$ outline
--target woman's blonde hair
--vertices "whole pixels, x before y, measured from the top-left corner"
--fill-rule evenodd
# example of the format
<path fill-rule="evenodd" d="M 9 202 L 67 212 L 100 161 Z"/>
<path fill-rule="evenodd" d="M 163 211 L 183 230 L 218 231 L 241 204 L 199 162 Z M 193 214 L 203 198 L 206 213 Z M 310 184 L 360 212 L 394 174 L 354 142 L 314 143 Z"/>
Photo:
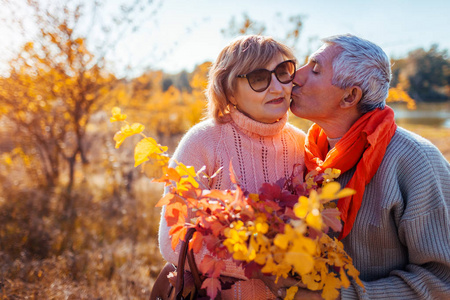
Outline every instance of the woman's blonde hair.
<path fill-rule="evenodd" d="M 224 123 L 229 121 L 230 103 L 227 96 L 234 93 L 236 86 L 236 76 L 250 72 L 253 70 L 266 67 L 275 56 L 280 54 L 286 59 L 295 60 L 293 51 L 287 46 L 274 40 L 273 38 L 259 35 L 241 36 L 233 41 L 221 51 L 216 60 L 212 65 L 209 71 L 208 78 L 208 85 L 205 93 L 208 99 L 208 116 L 213 118 L 220 123 Z"/>

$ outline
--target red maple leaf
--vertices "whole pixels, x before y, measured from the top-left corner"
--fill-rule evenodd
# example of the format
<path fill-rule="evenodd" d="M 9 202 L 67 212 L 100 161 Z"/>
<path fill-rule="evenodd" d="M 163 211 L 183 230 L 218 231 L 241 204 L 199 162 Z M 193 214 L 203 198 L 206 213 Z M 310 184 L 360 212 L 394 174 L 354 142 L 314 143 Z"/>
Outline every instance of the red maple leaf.
<path fill-rule="evenodd" d="M 216 278 L 220 277 L 221 272 L 225 269 L 225 262 L 222 260 L 217 259 L 217 258 L 210 255 L 205 255 L 205 256 L 201 262 L 198 266 L 199 270 L 204 274 L 208 274 L 210 278 L 211 277 Z"/>
<path fill-rule="evenodd" d="M 221 291 L 221 282 L 216 278 L 206 278 L 203 282 L 203 283 L 201 287 L 202 289 L 206 289 L 207 294 L 211 299 L 215 299 L 215 296 L 216 298 L 218 292 Z"/>
<path fill-rule="evenodd" d="M 342 224 L 340 218 L 340 211 L 336 208 L 327 208 L 322 211 L 322 216 L 324 223 L 327 227 L 328 228 L 325 228 L 324 232 L 327 232 L 329 227 L 333 230 L 339 233 L 342 229 Z"/>
<path fill-rule="evenodd" d="M 244 265 L 245 276 L 248 278 L 252 278 L 258 273 L 259 273 L 262 268 L 262 266 L 253 261 L 252 261 Z"/>
<path fill-rule="evenodd" d="M 265 201 L 273 201 L 281 198 L 281 187 L 275 184 L 264 183 L 259 190 L 259 197 L 260 201 L 264 202 Z"/>
<path fill-rule="evenodd" d="M 213 235 L 206 235 L 203 240 L 208 250 L 212 252 L 213 253 L 215 252 L 218 245 L 220 245 L 220 241 L 219 238 Z"/>
<path fill-rule="evenodd" d="M 216 247 L 215 250 L 215 254 L 218 259 L 222 259 L 223 260 L 227 259 L 231 259 L 232 255 L 225 246 L 221 245 L 223 246 Z"/>
<path fill-rule="evenodd" d="M 288 219 L 297 219 L 297 218 L 292 208 L 290 207 L 286 207 L 284 213 L 284 217 L 286 217 Z"/>
<path fill-rule="evenodd" d="M 294 206 L 298 201 L 299 196 L 292 194 L 289 191 L 283 190 L 280 197 L 280 202 L 278 203 L 282 208 L 287 207 L 293 208 Z"/>

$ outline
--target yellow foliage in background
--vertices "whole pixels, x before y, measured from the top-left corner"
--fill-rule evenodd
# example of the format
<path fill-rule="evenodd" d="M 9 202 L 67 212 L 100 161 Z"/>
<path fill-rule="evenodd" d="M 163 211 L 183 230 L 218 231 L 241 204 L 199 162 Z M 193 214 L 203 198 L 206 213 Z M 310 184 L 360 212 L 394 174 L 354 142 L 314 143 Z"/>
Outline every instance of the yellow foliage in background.
<path fill-rule="evenodd" d="M 390 88 L 389 91 L 388 98 L 387 96 L 386 102 L 402 102 L 406 103 L 408 109 L 412 109 L 412 110 L 416 109 L 416 104 L 415 102 L 402 87 L 399 83 L 395 88 Z"/>
<path fill-rule="evenodd" d="M 190 89 L 181 89 L 171 85 L 165 90 L 163 90 L 163 73 L 160 71 L 150 71 L 128 82 L 121 82 L 110 94 L 111 100 L 108 105 L 110 109 L 115 106 L 119 106 L 125 109 L 132 119 L 138 119 L 143 124 L 150 133 L 160 139 L 178 135 L 184 133 L 191 127 L 203 118 L 206 107 L 206 99 L 204 94 L 204 90 L 207 85 L 207 74 L 210 63 L 203 63 L 196 68 L 190 75 L 190 79 L 189 83 Z"/>

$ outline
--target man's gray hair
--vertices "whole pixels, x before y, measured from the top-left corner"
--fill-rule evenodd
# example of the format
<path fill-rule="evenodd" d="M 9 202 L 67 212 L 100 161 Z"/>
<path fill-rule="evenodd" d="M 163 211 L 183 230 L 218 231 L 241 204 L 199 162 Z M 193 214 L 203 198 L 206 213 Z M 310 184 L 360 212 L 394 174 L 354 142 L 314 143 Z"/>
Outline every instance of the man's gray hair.
<path fill-rule="evenodd" d="M 391 77 L 391 71 L 389 58 L 383 50 L 378 46 L 371 42 L 355 36 L 349 34 L 345 35 L 338 35 L 329 37 L 322 40 L 326 44 L 336 45 L 341 51 L 336 56 L 333 61 L 333 73 L 332 84 L 343 89 L 353 86 L 359 86 L 362 90 L 362 97 L 358 105 L 359 112 L 364 113 L 371 111 L 377 108 L 384 108 L 389 88 Z"/>

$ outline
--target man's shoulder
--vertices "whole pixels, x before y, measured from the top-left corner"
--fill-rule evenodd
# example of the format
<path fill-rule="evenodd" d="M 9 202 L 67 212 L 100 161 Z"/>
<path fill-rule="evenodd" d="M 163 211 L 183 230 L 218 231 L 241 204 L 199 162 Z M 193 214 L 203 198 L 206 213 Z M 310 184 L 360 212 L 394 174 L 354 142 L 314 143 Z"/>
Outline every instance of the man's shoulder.
<path fill-rule="evenodd" d="M 401 127 L 398 127 L 386 150 L 384 161 L 385 163 L 390 164 L 394 162 L 417 166 L 424 163 L 429 164 L 433 164 L 437 163 L 446 165 L 448 163 L 438 148 L 428 140 L 415 133 Z"/>
<path fill-rule="evenodd" d="M 440 151 L 430 141 L 419 135 L 406 129 L 401 127 L 397 127 L 397 129 L 388 147 L 389 149 L 394 147 L 399 148 L 408 148 L 417 150 L 428 151 Z"/>

